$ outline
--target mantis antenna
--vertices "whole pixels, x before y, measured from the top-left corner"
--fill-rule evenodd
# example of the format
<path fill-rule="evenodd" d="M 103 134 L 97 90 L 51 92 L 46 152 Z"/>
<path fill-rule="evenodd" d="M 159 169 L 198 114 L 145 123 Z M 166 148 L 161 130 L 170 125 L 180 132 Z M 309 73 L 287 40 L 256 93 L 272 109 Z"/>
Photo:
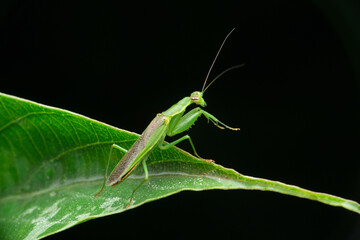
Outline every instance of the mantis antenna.
<path fill-rule="evenodd" d="M 214 78 L 207 87 L 206 84 L 209 76 L 216 61 L 226 41 L 231 34 L 235 29 L 234 27 L 227 35 L 223 41 L 212 63 L 208 72 L 202 88 L 202 91 L 200 92 L 204 93 L 212 83 L 224 74 L 229 71 L 237 68 L 245 66 L 244 65 L 244 64 L 237 65 L 229 68 L 225 70 Z"/>
<path fill-rule="evenodd" d="M 223 75 L 229 71 L 230 71 L 237 68 L 243 67 L 246 64 L 238 64 L 240 65 L 236 65 L 228 68 L 216 76 L 208 85 L 202 92 L 204 93 L 209 87 L 210 85 Z"/>

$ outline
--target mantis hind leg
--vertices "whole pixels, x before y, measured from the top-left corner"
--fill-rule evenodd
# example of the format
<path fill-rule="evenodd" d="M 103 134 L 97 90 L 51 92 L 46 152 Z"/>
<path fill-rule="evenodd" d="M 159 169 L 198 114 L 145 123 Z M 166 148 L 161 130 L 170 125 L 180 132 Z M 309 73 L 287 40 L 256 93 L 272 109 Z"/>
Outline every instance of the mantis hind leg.
<path fill-rule="evenodd" d="M 119 146 L 120 145 L 113 144 L 110 149 L 109 155 L 107 163 L 106 171 L 105 173 L 103 185 L 101 189 L 95 196 L 95 197 L 99 196 L 105 187 L 106 183 L 108 170 L 110 162 L 113 152 L 113 150 L 114 148 L 119 150 L 125 153 L 127 152 L 127 150 Z"/>
<path fill-rule="evenodd" d="M 129 202 L 127 206 L 126 205 L 126 210 L 131 204 L 136 191 L 149 179 L 148 168 L 147 170 L 146 160 L 144 160 L 143 162 L 142 160 L 142 164 L 144 171 L 145 176 L 143 180 L 133 191 Z"/>

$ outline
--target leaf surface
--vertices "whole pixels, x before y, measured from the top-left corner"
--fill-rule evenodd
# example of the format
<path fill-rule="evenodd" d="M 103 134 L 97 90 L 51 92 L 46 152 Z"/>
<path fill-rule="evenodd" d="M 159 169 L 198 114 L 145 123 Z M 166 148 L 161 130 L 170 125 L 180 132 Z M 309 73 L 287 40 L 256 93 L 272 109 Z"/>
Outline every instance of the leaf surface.
<path fill-rule="evenodd" d="M 0 94 L 0 239 L 36 239 L 50 235 L 91 219 L 125 211 L 133 191 L 144 178 L 142 167 L 137 168 L 126 180 L 113 189 L 107 187 L 99 197 L 93 197 L 101 188 L 111 144 L 115 143 L 128 150 L 137 138 L 137 134 L 122 130 L 71 112 L 47 106 L 4 94 Z M 185 190 L 232 189 L 242 189 L 272 191 L 317 201 L 334 206 L 339 206 L 360 214 L 360 205 L 353 201 L 326 194 L 314 192 L 275 181 L 245 176 L 216 164 L 196 158 L 186 152 L 174 147 L 164 152 L 156 148 L 147 161 L 150 178 L 136 193 L 130 209 L 151 201 Z M 110 165 L 112 169 L 122 156 L 121 151 L 115 153 Z"/>

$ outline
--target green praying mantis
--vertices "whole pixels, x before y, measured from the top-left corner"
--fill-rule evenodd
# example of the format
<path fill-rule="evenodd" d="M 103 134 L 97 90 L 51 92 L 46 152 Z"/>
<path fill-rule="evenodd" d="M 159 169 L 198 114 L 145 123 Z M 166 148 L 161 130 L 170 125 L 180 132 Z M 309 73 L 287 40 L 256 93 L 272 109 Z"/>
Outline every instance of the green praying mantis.
<path fill-rule="evenodd" d="M 129 203 L 126 208 L 130 206 L 136 191 L 149 179 L 149 175 L 146 163 L 147 158 L 157 145 L 162 150 L 168 149 L 182 141 L 188 140 L 196 156 L 201 158 L 196 151 L 193 143 L 189 135 L 186 135 L 170 143 L 165 143 L 164 140 L 166 136 L 174 136 L 183 132 L 189 129 L 202 114 L 204 116 L 216 126 L 222 129 L 226 128 L 234 131 L 241 130 L 238 128 L 233 128 L 226 125 L 217 119 L 216 117 L 205 111 L 201 107 L 206 107 L 206 103 L 203 97 L 204 94 L 211 84 L 224 74 L 229 71 L 243 66 L 244 64 L 234 66 L 227 69 L 218 75 L 206 86 L 207 80 L 221 50 L 227 39 L 234 30 L 233 28 L 225 38 L 222 43 L 211 65 L 206 77 L 201 91 L 194 91 L 189 97 L 185 97 L 164 112 L 157 114 L 145 130 L 128 151 L 121 146 L 114 144 L 111 146 L 106 171 L 107 175 L 110 160 L 114 149 L 124 152 L 125 154 L 112 171 L 109 177 L 105 176 L 104 184 L 99 192 L 94 196 L 99 196 L 105 186 L 115 186 L 125 180 L 137 166 L 141 163 L 144 170 L 144 179 L 133 191 Z M 186 108 L 193 104 L 202 106 L 193 109 L 185 114 Z"/>

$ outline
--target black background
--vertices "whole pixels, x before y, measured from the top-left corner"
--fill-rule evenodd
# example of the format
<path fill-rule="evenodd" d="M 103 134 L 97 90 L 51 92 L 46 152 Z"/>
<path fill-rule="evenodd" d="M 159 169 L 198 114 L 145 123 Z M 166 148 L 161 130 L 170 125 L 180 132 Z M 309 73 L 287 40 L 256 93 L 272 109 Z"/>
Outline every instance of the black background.
<path fill-rule="evenodd" d="M 360 25 L 360 4 L 355 1 L 264 1 L 229 1 L 191 2 L 179 1 L 116 3 L 105 1 L 95 3 L 88 1 L 2 1 L 1 13 L 0 62 L 0 91 L 49 105 L 70 110 L 124 129 L 140 133 L 157 113 L 163 111 L 194 90 L 200 90 L 207 71 L 222 40 L 232 28 L 237 28 L 226 44 L 214 68 L 212 76 L 233 65 L 245 63 L 246 67 L 231 72 L 217 81 L 206 93 L 207 110 L 231 126 L 242 127 L 240 132 L 220 130 L 201 118 L 189 132 L 200 155 L 247 175 L 273 179 L 317 191 L 325 192 L 360 201 L 359 186 L 359 141 Z M 153 239 L 360 239 L 360 219 L 356 213 L 310 201 L 269 192 L 239 191 L 226 191 L 185 192 L 154 202 L 124 213 L 90 221 L 48 238 L 55 239 L 85 238 L 90 239 L 138 239 L 143 237 Z M 191 150 L 186 142 L 179 147 Z"/>

